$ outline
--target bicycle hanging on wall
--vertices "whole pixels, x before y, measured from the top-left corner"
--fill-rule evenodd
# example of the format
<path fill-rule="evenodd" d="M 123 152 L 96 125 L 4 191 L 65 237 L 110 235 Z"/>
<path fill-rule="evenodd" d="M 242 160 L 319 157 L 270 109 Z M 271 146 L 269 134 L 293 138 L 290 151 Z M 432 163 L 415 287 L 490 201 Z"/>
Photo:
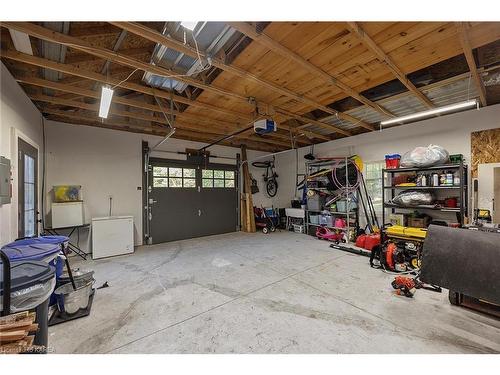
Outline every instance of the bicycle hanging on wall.
<path fill-rule="evenodd" d="M 253 166 L 259 168 L 265 168 L 266 170 L 263 176 L 266 188 L 266 191 L 269 197 L 274 197 L 277 193 L 278 188 L 278 184 L 277 179 L 278 175 L 275 170 L 275 160 L 273 156 L 273 159 L 268 161 L 257 161 L 252 163 Z"/>

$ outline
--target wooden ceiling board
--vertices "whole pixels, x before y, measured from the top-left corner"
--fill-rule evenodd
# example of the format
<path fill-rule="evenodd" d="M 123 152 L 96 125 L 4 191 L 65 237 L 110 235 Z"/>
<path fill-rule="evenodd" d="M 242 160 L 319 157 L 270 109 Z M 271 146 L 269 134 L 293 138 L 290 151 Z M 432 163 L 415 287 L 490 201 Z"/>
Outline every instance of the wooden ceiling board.
<path fill-rule="evenodd" d="M 360 93 L 366 90 L 395 79 L 394 74 L 360 40 L 344 22 L 273 22 L 266 27 L 264 33 Z M 404 73 L 408 74 L 463 53 L 455 24 L 447 22 L 360 22 L 362 28 Z M 234 60 L 231 64 L 255 75 L 264 80 L 326 105 L 348 96 L 337 87 L 316 76 L 299 64 L 291 62 L 256 42 L 251 42 Z M 241 116 L 225 114 L 208 109 L 190 106 L 185 112 L 186 116 L 199 116 L 192 128 L 226 131 L 241 124 L 252 115 L 252 106 L 242 100 L 204 90 L 197 98 L 198 101 L 241 113 Z M 293 97 L 245 78 L 223 71 L 213 82 L 213 86 L 247 97 L 254 96 L 259 101 L 269 103 L 294 113 L 304 114 L 316 108 L 310 105 L 297 102 Z M 71 22 L 70 34 L 98 46 L 112 50 L 121 29 L 107 23 Z M 472 22 L 468 31 L 472 49 L 500 39 L 500 23 L 482 23 Z M 128 50 L 135 59 L 149 62 L 154 43 L 128 32 L 119 50 L 125 56 Z M 99 73 L 105 63 L 105 59 L 85 58 L 81 52 L 68 48 L 67 61 L 75 63 L 75 67 Z M 6 65 L 20 74 L 36 76 L 40 69 L 29 65 L 6 61 Z M 72 82 L 73 86 L 90 89 L 96 85 L 94 81 L 66 75 L 61 82 Z M 110 74 L 117 79 L 126 78 L 133 68 L 111 63 Z M 286 134 L 277 134 L 269 140 L 284 143 L 286 139 Z M 129 80 L 139 82 L 144 72 L 138 71 Z M 2 28 L 2 45 L 8 44 L 10 39 Z M 31 93 L 39 94 L 40 87 L 25 87 Z M 116 95 L 127 94 L 129 90 L 116 88 Z M 286 117 L 277 113 L 276 120 L 285 121 Z M 124 106 L 117 106 L 120 110 L 132 112 Z M 219 123 L 211 129 L 210 120 Z M 180 126 L 184 122 L 189 120 L 179 120 Z M 153 97 L 146 96 L 150 102 Z"/>
<path fill-rule="evenodd" d="M 252 69 L 256 69 L 255 66 L 264 56 L 273 54 L 266 47 L 252 43 L 244 49 L 231 63 L 231 65 L 236 65 L 243 69 L 247 70 Z M 259 74 L 262 72 L 259 70 L 254 70 L 255 74 Z"/>
<path fill-rule="evenodd" d="M 361 56 L 363 57 L 362 62 L 366 65 L 374 65 L 378 64 L 382 65 L 381 69 L 387 69 L 375 58 L 374 54 L 366 50 L 364 46 L 359 46 L 345 53 L 338 59 L 332 60 L 331 64 L 321 66 L 322 69 L 335 76 L 343 76 L 341 81 L 352 87 L 360 84 L 359 78 L 363 79 L 367 82 L 380 81 L 372 76 L 373 69 L 365 69 L 368 73 L 364 79 L 359 73 L 358 76 L 353 78 L 346 74 L 350 71 L 350 67 L 354 63 L 358 62 L 359 57 L 357 55 L 364 50 Z M 428 53 L 430 58 L 422 61 L 417 65 L 413 64 L 408 67 L 403 63 L 402 70 L 408 69 L 408 73 L 414 71 L 431 64 L 444 60 L 453 56 L 448 52 L 438 55 L 432 50 L 430 51 L 424 50 L 424 53 Z M 429 24 L 423 23 L 423 27 L 412 26 L 411 35 L 416 36 L 421 36 L 416 40 L 428 37 L 429 31 L 439 32 L 445 24 L 441 23 L 435 23 Z M 392 48 L 396 47 L 400 45 L 404 46 L 403 42 L 395 43 L 394 38 L 390 38 L 393 39 L 389 41 Z M 382 31 L 386 37 L 396 32 L 393 28 L 391 33 L 387 30 Z M 335 96 L 336 101 L 348 96 L 347 95 Z M 442 47 L 434 45 L 434 50 L 442 49 Z M 342 66 L 336 66 L 341 60 L 344 60 Z M 314 96 L 314 92 L 309 92 L 307 95 Z M 388 75 L 390 81 L 394 76 Z M 410 62 L 415 61 L 412 57 Z M 406 50 L 405 55 L 409 53 Z M 364 66 L 359 63 L 358 66 Z M 405 56 L 405 60 L 409 60 Z M 455 32 L 452 36 L 455 37 Z M 486 42 L 483 39 L 482 43 Z M 378 71 L 375 67 L 375 72 Z"/>
<path fill-rule="evenodd" d="M 393 24 L 395 25 L 377 34 L 373 34 L 373 40 L 386 52 L 390 52 L 399 47 L 413 40 L 417 39 L 434 31 L 446 25 L 446 22 L 423 22 L 407 23 L 400 22 Z M 364 27 L 364 23 L 360 24 Z"/>
<path fill-rule="evenodd" d="M 78 39 L 83 40 L 93 45 L 109 49 L 113 49 L 116 40 L 120 33 L 118 31 L 118 33 L 103 35 L 90 35 L 86 36 L 82 35 L 83 36 L 78 37 Z"/>
<path fill-rule="evenodd" d="M 365 31 L 369 33 L 371 35 L 375 35 L 379 33 L 381 33 L 385 30 L 389 30 L 392 27 L 398 22 L 390 21 L 383 22 L 373 21 L 369 21 L 365 22 L 362 22 L 364 28 L 365 27 L 366 27 Z M 343 22 L 346 27 L 347 31 L 349 29 L 347 26 L 346 22 Z M 400 22 L 401 23 L 408 23 L 406 22 Z"/>
<path fill-rule="evenodd" d="M 297 53 L 307 59 L 327 48 L 334 43 L 346 33 L 346 26 L 341 23 L 333 23 L 317 22 L 315 23 L 309 23 L 292 35 L 285 39 L 280 38 L 278 34 L 273 32 L 272 28 L 270 26 L 263 31 L 270 37 L 294 52 Z"/>
<path fill-rule="evenodd" d="M 132 56 L 136 58 L 140 58 L 143 60 L 148 60 L 154 47 L 154 44 L 149 45 L 151 46 L 126 49 L 119 49 L 120 53 L 127 56 Z M 69 56 L 66 56 L 65 63 L 72 64 L 88 61 L 98 60 L 102 60 L 102 58 L 92 55 L 87 54 L 82 52 L 77 52 L 79 53 L 74 53 Z"/>
<path fill-rule="evenodd" d="M 127 34 L 120 46 L 119 50 L 118 51 L 137 48 L 143 48 L 145 47 L 153 49 L 156 44 L 156 43 L 152 42 L 141 37 L 131 33 L 127 33 Z M 116 43 L 116 38 L 115 41 Z"/>

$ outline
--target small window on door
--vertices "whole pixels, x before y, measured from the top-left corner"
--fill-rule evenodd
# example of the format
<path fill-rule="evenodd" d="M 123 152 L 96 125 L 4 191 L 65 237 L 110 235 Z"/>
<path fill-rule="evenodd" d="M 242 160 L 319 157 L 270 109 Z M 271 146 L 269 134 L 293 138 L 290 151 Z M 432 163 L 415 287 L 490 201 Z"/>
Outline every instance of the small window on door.
<path fill-rule="evenodd" d="M 196 173 L 195 169 L 190 168 L 172 167 L 167 167 L 153 166 L 153 188 L 195 188 L 196 184 L 195 173 Z"/>
<path fill-rule="evenodd" d="M 202 172 L 202 188 L 235 188 L 235 171 L 221 170 L 204 169 Z"/>

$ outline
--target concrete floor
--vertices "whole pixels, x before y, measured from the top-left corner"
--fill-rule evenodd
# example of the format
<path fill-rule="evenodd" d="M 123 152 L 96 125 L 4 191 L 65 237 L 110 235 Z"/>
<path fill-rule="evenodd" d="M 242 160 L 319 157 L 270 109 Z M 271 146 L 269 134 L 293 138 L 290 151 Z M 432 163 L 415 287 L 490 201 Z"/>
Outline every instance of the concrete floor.
<path fill-rule="evenodd" d="M 49 328 L 49 344 L 55 353 L 496 353 L 500 352 L 500 321 L 448 304 L 447 294 L 419 290 L 413 299 L 394 295 L 390 283 L 393 277 L 369 267 L 367 258 L 331 249 L 327 243 L 305 235 L 283 232 L 268 235 L 236 233 L 141 247 L 133 255 L 83 262 L 78 266 L 95 270 L 96 286 L 108 280 L 110 287 L 97 291 L 91 316 Z"/>

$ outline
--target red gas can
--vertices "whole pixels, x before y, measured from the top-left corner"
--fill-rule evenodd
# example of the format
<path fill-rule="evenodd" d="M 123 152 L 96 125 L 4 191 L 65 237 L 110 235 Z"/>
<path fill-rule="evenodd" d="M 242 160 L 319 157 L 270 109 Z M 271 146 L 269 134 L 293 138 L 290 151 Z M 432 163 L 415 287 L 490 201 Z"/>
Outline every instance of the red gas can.
<path fill-rule="evenodd" d="M 364 234 L 358 236 L 355 243 L 356 246 L 361 248 L 365 248 L 365 246 L 366 240 L 368 235 Z"/>
<path fill-rule="evenodd" d="M 370 251 L 376 246 L 380 244 L 380 234 L 378 233 L 375 233 L 367 235 L 364 246 L 365 249 Z"/>

